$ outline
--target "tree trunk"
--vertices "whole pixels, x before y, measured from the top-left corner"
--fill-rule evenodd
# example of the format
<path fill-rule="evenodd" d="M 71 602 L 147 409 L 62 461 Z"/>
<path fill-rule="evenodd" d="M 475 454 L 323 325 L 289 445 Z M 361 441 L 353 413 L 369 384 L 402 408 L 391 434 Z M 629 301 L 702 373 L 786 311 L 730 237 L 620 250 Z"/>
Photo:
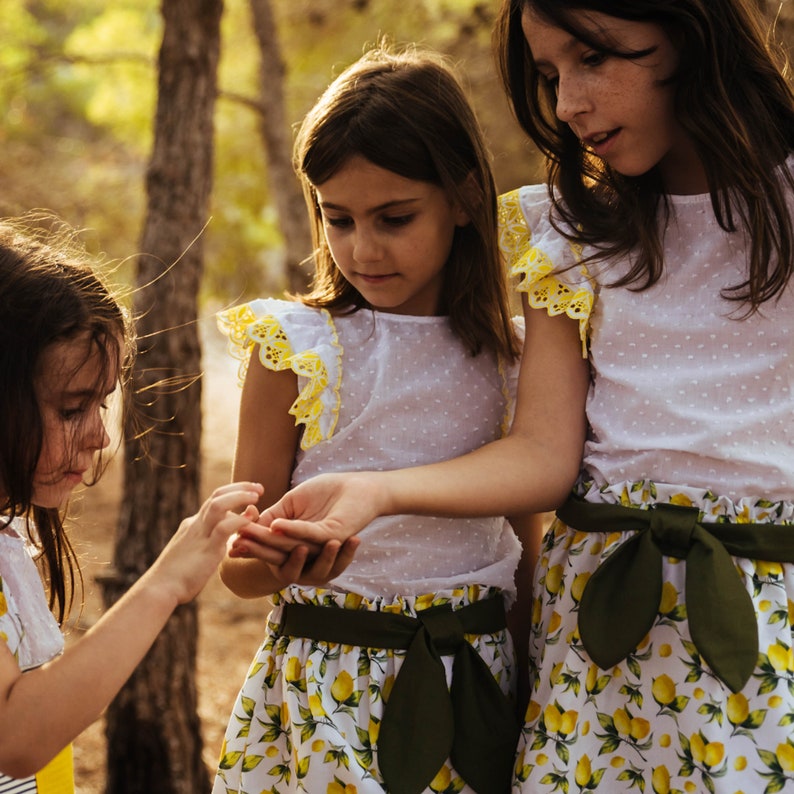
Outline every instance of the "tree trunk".
<path fill-rule="evenodd" d="M 292 168 L 292 142 L 289 132 L 284 94 L 285 68 L 275 23 L 271 0 L 250 0 L 254 28 L 260 51 L 260 105 L 262 114 L 260 125 L 268 171 L 268 181 L 271 186 L 280 226 L 284 238 L 285 266 L 288 288 L 292 292 L 305 291 L 314 269 L 300 265 L 311 254 L 311 236 L 305 204 L 300 184 Z"/>
<path fill-rule="evenodd" d="M 133 309 L 140 343 L 129 397 L 134 421 L 124 423 L 124 489 L 114 557 L 114 570 L 103 580 L 105 601 L 108 607 L 156 558 L 183 518 L 195 512 L 199 505 L 201 419 L 200 351 L 197 323 L 197 299 L 203 264 L 202 230 L 207 220 L 213 169 L 213 115 L 216 96 L 222 0 L 162 0 L 164 32 L 159 59 L 159 78 L 154 147 L 147 175 L 147 212 L 137 264 L 137 281 Z M 195 603 L 176 610 L 150 652 L 109 709 L 106 722 L 108 745 L 107 792 L 114 794 L 201 794 L 211 787 L 203 760 L 195 674 L 197 615 Z"/>

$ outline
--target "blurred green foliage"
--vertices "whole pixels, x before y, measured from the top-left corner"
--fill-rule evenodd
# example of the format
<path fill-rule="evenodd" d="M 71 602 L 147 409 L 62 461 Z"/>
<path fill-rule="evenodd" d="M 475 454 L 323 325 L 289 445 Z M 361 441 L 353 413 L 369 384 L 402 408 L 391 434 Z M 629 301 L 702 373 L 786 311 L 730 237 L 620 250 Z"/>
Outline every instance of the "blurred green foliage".
<path fill-rule="evenodd" d="M 0 214 L 14 214 L 34 207 L 51 209 L 70 223 L 88 230 L 89 245 L 113 259 L 130 259 L 135 253 L 145 208 L 144 179 L 151 144 L 161 26 L 159 3 L 149 0 L 4 0 L 0 57 L 0 135 L 5 161 L 0 173 Z M 520 181 L 511 152 L 527 151 L 495 82 L 490 51 L 490 32 L 495 3 L 455 0 L 272 0 L 286 72 L 287 112 L 293 126 L 336 73 L 384 34 L 396 42 L 417 41 L 453 55 L 466 79 L 502 170 Z M 278 292 L 283 286 L 279 253 L 281 238 L 271 198 L 278 185 L 269 184 L 256 109 L 259 54 L 247 0 L 225 0 L 216 120 L 216 157 L 212 217 L 204 238 L 206 254 L 205 294 L 223 302 L 266 292 Z M 526 174 L 533 173 L 528 155 Z"/>
<path fill-rule="evenodd" d="M 5 0 L 0 21 L 0 142 L 4 154 L 0 177 L 0 214 L 13 214 L 33 208 L 50 208 L 70 223 L 90 230 L 88 243 L 114 260 L 134 257 L 145 210 L 144 179 L 150 149 L 156 96 L 156 64 L 162 26 L 159 3 L 147 0 Z M 543 177 L 537 158 L 512 118 L 494 72 L 490 36 L 497 3 L 490 0 L 276 0 L 272 0 L 286 72 L 285 92 L 291 126 L 295 125 L 331 79 L 382 35 L 398 42 L 415 41 L 449 54 L 460 70 L 491 145 L 498 186 L 502 191 Z M 253 32 L 248 0 L 226 0 L 222 28 L 222 53 L 216 121 L 215 182 L 210 223 L 205 233 L 205 297 L 223 303 L 283 289 L 283 274 L 279 273 L 281 238 L 272 198 L 279 186 L 269 183 L 257 113 L 259 52 Z"/>

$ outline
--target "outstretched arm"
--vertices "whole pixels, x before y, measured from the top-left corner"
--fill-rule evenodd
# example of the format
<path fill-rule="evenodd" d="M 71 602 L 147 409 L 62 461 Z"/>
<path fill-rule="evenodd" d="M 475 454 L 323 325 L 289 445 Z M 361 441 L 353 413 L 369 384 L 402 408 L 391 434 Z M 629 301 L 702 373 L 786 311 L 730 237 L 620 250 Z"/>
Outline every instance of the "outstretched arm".
<path fill-rule="evenodd" d="M 0 642 L 0 725 L 9 726 L 0 739 L 0 771 L 12 777 L 24 777 L 34 774 L 99 716 L 137 666 L 176 607 L 195 597 L 215 570 L 224 554 L 228 539 L 258 516 L 254 505 L 261 497 L 262 487 L 252 483 L 232 483 L 216 490 L 195 516 L 185 519 L 153 565 L 130 589 L 80 640 L 56 659 L 34 670 L 23 673 L 5 643 Z"/>
<path fill-rule="evenodd" d="M 589 382 L 588 362 L 582 358 L 577 323 L 564 315 L 551 317 L 544 311 L 525 308 L 526 334 L 514 423 L 508 436 L 456 459 L 420 467 L 384 472 L 322 475 L 301 484 L 265 511 L 259 522 L 286 539 L 323 543 L 330 539 L 346 540 L 380 515 L 407 514 L 458 516 L 514 515 L 547 512 L 559 506 L 568 494 L 580 470 L 586 429 L 585 404 Z"/>

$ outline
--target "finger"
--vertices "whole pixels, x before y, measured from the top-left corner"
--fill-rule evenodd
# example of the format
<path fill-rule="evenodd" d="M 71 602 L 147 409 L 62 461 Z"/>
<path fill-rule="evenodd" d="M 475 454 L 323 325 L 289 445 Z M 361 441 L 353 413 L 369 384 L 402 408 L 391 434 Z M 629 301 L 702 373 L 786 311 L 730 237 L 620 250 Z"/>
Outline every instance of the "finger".
<path fill-rule="evenodd" d="M 352 561 L 360 542 L 358 538 L 351 539 L 339 545 L 333 558 L 322 572 L 318 571 L 317 574 L 323 576 L 322 582 L 326 583 L 339 576 Z M 333 541 L 328 541 L 329 544 Z"/>
<path fill-rule="evenodd" d="M 309 581 L 315 583 L 323 583 L 327 581 L 342 544 L 336 540 L 331 540 L 326 543 L 319 554 L 305 571 L 303 576 Z"/>
<path fill-rule="evenodd" d="M 285 586 L 294 583 L 298 581 L 306 563 L 308 556 L 308 549 L 304 546 L 299 546 L 291 552 L 284 564 L 279 567 L 277 574 L 279 578 Z"/>
<path fill-rule="evenodd" d="M 200 510 L 200 514 L 207 523 L 211 524 L 219 522 L 224 514 L 230 511 L 236 512 L 255 504 L 261 496 L 261 487 L 257 488 L 254 484 L 245 484 L 241 485 L 235 484 L 234 487 L 229 486 L 215 491 L 212 496 L 207 499 Z M 252 513 L 248 515 L 247 521 L 256 520 Z"/>
<path fill-rule="evenodd" d="M 227 552 L 230 557 L 234 558 L 257 559 L 267 564 L 279 567 L 285 563 L 289 555 L 284 552 L 270 548 L 238 536 L 233 539 L 228 548 Z"/>
<path fill-rule="evenodd" d="M 328 576 L 329 579 L 333 579 L 345 570 L 352 561 L 361 542 L 359 537 L 355 536 L 346 541 L 341 547 Z"/>
<path fill-rule="evenodd" d="M 247 528 L 256 527 L 256 519 L 258 515 L 258 508 L 252 504 L 248 504 L 240 513 L 233 510 L 223 510 L 218 506 L 209 511 L 204 518 L 204 522 L 210 533 L 218 531 L 228 536 L 241 531 Z"/>
<path fill-rule="evenodd" d="M 252 504 L 247 506 L 241 515 L 241 517 L 246 519 L 253 524 L 257 522 L 258 516 L 258 508 Z"/>
<path fill-rule="evenodd" d="M 342 543 L 345 539 L 340 527 L 332 528 L 326 523 L 315 522 L 296 519 L 277 518 L 268 524 L 271 532 L 304 542 L 322 545 L 331 539 L 338 539 Z M 262 523 L 262 517 L 258 523 Z"/>
<path fill-rule="evenodd" d="M 279 500 L 264 510 L 260 517 L 260 522 L 267 526 L 274 520 L 280 518 L 290 519 L 295 517 L 301 513 L 295 503 L 294 492 L 289 491 Z M 300 485 L 296 487 L 300 488 Z"/>
<path fill-rule="evenodd" d="M 297 539 L 275 533 L 257 523 L 253 523 L 245 528 L 240 534 L 247 539 L 284 552 L 288 554 L 300 545 L 307 546 L 310 552 L 315 554 L 321 551 L 321 545 L 308 544 L 304 543 Z"/>
<path fill-rule="evenodd" d="M 288 518 L 289 516 L 282 510 L 280 508 L 281 503 L 266 508 L 260 515 L 258 522 L 264 526 L 269 526 L 275 520 L 279 518 Z"/>
<path fill-rule="evenodd" d="M 322 552 L 305 571 L 300 581 L 306 584 L 325 584 L 340 575 L 347 567 L 353 559 L 356 551 L 360 544 L 360 538 L 351 538 L 343 544 L 336 540 L 328 541 L 323 548 Z"/>

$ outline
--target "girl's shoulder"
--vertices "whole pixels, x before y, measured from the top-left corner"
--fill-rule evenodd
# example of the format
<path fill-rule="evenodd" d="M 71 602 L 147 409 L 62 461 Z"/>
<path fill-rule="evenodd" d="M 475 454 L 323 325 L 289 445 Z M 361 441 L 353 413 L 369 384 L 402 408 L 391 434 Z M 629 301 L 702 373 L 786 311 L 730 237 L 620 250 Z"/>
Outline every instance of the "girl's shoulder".
<path fill-rule="evenodd" d="M 547 185 L 542 184 L 524 186 L 499 196 L 500 247 L 508 257 L 508 263 L 512 266 L 530 251 L 547 265 L 561 271 L 581 261 L 582 251 L 580 246 L 570 241 L 560 230 L 565 228 L 563 221 L 554 218 L 554 207 Z"/>
<path fill-rule="evenodd" d="M 534 308 L 545 308 L 551 316 L 564 313 L 579 322 L 580 335 L 585 353 L 589 329 L 589 320 L 596 296 L 596 283 L 582 261 L 583 254 L 581 246 L 570 240 L 559 230 L 564 228 L 561 220 L 554 218 L 554 207 L 547 185 L 528 185 L 498 196 L 499 243 L 511 276 L 517 279 L 517 290 L 526 294 L 529 304 Z"/>
<path fill-rule="evenodd" d="M 260 363 L 267 369 L 275 371 L 290 370 L 299 377 L 299 393 L 290 411 L 297 423 L 305 426 L 301 439 L 301 447 L 305 449 L 332 435 L 339 410 L 343 353 L 334 319 L 327 310 L 310 307 L 298 302 L 273 299 L 260 299 L 218 313 L 217 319 L 220 331 L 227 336 L 231 355 L 240 360 L 239 377 L 241 385 L 245 377 L 251 353 L 257 348 Z"/>
<path fill-rule="evenodd" d="M 250 332 L 252 327 L 264 318 L 272 317 L 287 323 L 297 323 L 306 327 L 320 326 L 324 323 L 323 310 L 309 307 L 297 301 L 274 298 L 259 298 L 220 311 L 215 315 L 219 329 L 229 340 L 231 345 L 249 347 Z"/>
<path fill-rule="evenodd" d="M 63 638 L 56 620 L 50 611 L 44 589 L 27 541 L 14 527 L 7 527 L 0 531 L 0 642 L 4 642 L 15 657 L 22 670 L 32 669 L 48 661 L 61 653 L 63 649 Z"/>
<path fill-rule="evenodd" d="M 333 320 L 326 310 L 309 307 L 299 302 L 263 297 L 219 312 L 216 316 L 219 331 L 227 337 L 229 353 L 241 362 L 239 375 L 242 382 L 247 368 L 247 363 L 255 346 L 259 345 L 262 364 L 272 369 L 285 369 L 289 358 L 305 350 L 334 343 L 335 331 Z"/>

